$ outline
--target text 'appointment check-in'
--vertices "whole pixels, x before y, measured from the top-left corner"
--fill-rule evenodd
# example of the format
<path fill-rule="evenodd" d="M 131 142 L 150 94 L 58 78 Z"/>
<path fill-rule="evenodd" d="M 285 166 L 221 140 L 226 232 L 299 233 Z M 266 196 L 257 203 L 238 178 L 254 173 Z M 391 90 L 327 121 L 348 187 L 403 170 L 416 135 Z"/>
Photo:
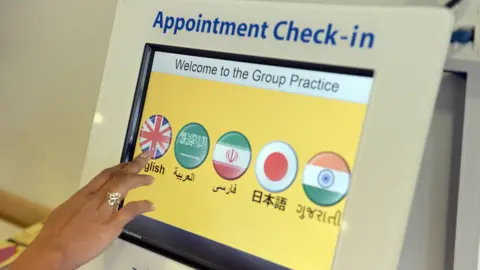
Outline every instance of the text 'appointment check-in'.
<path fill-rule="evenodd" d="M 314 44 L 328 46 L 335 46 L 340 45 L 360 49 L 370 49 L 374 47 L 375 41 L 375 33 L 368 31 L 364 31 L 359 24 L 352 25 L 350 29 L 339 28 L 333 23 L 328 23 L 324 25 L 301 26 L 293 20 L 285 20 L 273 22 L 264 21 L 258 22 L 235 21 L 216 17 L 209 18 L 201 13 L 194 17 L 170 16 L 166 14 L 162 11 L 158 11 L 152 25 L 153 28 L 162 29 L 161 33 L 176 35 L 182 33 L 200 33 L 204 34 L 257 39 L 261 39 L 265 40 L 270 39 L 283 42 L 293 42 Z"/>

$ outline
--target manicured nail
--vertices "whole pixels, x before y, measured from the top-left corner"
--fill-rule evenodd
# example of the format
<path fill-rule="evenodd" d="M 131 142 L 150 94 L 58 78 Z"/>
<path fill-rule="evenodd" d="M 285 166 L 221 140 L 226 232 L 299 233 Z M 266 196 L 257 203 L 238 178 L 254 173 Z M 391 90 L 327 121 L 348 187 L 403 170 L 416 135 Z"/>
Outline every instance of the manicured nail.
<path fill-rule="evenodd" d="M 138 157 L 143 158 L 150 158 L 151 156 L 151 155 L 150 151 L 146 151 L 144 152 Z"/>
<path fill-rule="evenodd" d="M 152 203 L 151 204 L 151 208 L 150 206 L 151 211 L 155 211 L 156 209 L 156 205 Z"/>
<path fill-rule="evenodd" d="M 150 176 L 149 179 L 150 184 L 152 184 L 154 182 L 155 178 L 152 176 Z"/>

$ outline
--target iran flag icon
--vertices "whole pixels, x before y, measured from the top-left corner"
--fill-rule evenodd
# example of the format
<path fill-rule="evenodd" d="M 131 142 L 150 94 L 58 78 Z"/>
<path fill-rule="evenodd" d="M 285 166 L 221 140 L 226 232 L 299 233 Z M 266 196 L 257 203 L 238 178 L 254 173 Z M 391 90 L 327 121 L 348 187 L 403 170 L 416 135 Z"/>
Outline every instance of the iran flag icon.
<path fill-rule="evenodd" d="M 233 131 L 224 134 L 217 142 L 213 153 L 213 162 L 215 170 L 219 176 L 226 180 L 235 180 L 241 177 L 249 167 L 251 159 L 251 148 L 248 139 L 243 134 Z"/>
<path fill-rule="evenodd" d="M 256 160 L 256 166 L 255 170 L 258 182 L 266 190 L 273 193 L 282 192 L 291 186 L 296 177 L 298 169 L 298 160 L 295 152 L 291 146 L 284 142 L 278 141 L 274 141 L 264 146 L 259 153 Z"/>
<path fill-rule="evenodd" d="M 350 183 L 350 170 L 346 161 L 338 154 L 331 152 L 325 152 L 316 155 L 309 161 L 304 170 L 303 175 L 303 187 L 307 196 L 311 201 L 320 206 L 331 206 L 336 204 L 342 200 L 346 195 L 348 191 Z"/>

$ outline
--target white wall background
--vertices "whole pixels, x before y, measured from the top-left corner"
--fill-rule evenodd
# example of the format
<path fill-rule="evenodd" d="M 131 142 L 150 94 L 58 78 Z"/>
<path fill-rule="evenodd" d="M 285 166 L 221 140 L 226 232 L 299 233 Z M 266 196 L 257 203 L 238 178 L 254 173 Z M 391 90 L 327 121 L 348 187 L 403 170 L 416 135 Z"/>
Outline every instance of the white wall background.
<path fill-rule="evenodd" d="M 60 203 L 78 188 L 102 75 L 117 0 L 0 0 L 0 187 L 24 197 L 52 207 Z"/>

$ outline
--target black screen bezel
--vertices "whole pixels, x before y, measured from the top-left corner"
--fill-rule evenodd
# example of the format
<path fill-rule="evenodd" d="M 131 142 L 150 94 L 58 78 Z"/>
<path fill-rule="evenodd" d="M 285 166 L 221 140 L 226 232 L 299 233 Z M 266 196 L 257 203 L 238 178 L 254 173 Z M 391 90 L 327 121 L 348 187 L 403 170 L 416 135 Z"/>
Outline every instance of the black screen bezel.
<path fill-rule="evenodd" d="M 287 269 L 281 266 L 257 257 L 172 226 L 140 215 L 127 225 L 120 238 L 126 241 L 197 269 L 230 269 L 234 270 L 257 269 Z M 134 152 L 144 105 L 147 93 L 154 56 L 156 51 L 192 56 L 266 65 L 350 75 L 366 77 L 374 77 L 374 71 L 368 69 L 344 67 L 312 63 L 243 55 L 163 45 L 147 43 L 145 46 L 132 106 L 122 153 L 121 162 L 127 162 L 133 160 Z M 161 239 L 157 241 L 145 238 L 145 234 L 152 233 L 152 225 Z M 221 251 L 221 257 L 217 251 Z"/>

